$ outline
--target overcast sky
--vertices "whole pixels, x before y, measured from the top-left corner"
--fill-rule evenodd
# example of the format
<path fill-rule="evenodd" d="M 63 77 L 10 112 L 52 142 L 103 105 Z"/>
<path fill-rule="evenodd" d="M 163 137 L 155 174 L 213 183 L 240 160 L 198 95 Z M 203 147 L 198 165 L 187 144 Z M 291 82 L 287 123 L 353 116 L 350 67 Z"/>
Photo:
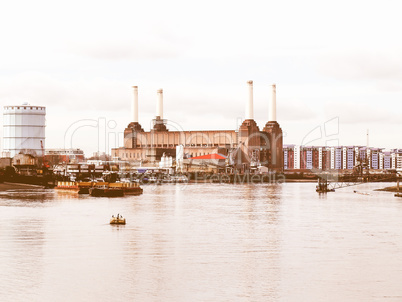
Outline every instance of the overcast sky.
<path fill-rule="evenodd" d="M 155 114 L 157 88 L 164 88 L 164 117 L 185 130 L 210 129 L 236 129 L 244 116 L 248 80 L 254 80 L 254 101 L 255 119 L 261 129 L 268 120 L 268 104 L 271 83 L 277 84 L 277 118 L 285 134 L 284 143 L 320 145 L 330 144 L 351 145 L 366 145 L 366 130 L 369 129 L 371 147 L 402 148 L 400 136 L 402 132 L 402 50 L 400 6 L 399 1 L 191 1 L 39 1 L 3 1 L 0 7 L 0 98 L 2 106 L 20 104 L 25 101 L 47 107 L 46 147 L 73 147 L 83 149 L 87 154 L 123 144 L 117 138 L 131 120 L 130 107 L 133 85 L 139 85 L 139 120 L 145 130 L 149 130 L 151 120 Z M 105 135 L 97 135 L 107 130 L 108 142 L 104 143 Z"/>

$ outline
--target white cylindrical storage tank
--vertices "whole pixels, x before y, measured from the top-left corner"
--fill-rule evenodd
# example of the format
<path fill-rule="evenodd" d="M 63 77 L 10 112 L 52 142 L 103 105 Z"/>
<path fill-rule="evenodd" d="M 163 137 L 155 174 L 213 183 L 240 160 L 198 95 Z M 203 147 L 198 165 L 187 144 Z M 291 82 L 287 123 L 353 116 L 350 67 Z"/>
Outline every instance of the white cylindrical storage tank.
<path fill-rule="evenodd" d="M 30 154 L 38 156 L 42 156 L 42 150 L 41 141 L 44 149 L 45 147 L 46 108 L 42 106 L 35 106 L 27 104 L 12 106 L 4 106 L 3 117 L 3 152 L 10 152 L 10 156 L 13 157 L 17 154 L 22 153 Z"/>

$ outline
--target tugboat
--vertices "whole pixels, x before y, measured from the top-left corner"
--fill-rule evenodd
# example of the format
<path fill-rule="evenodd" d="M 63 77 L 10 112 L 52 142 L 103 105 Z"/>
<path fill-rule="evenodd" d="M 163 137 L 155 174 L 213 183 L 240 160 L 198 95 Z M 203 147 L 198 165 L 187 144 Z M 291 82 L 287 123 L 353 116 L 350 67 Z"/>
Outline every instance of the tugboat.
<path fill-rule="evenodd" d="M 89 192 L 91 196 L 98 197 L 122 197 L 124 196 L 124 192 L 122 188 L 110 187 L 107 185 L 103 185 L 99 186 L 95 186 L 89 189 Z"/>
<path fill-rule="evenodd" d="M 124 193 L 124 195 L 140 195 L 143 193 L 143 189 L 140 187 L 139 183 L 135 182 L 133 183 L 111 183 L 110 182 L 109 187 L 118 188 L 122 189 Z"/>
<path fill-rule="evenodd" d="M 126 219 L 124 218 L 119 214 L 117 214 L 117 218 L 116 216 L 115 218 L 113 214 L 112 217 L 110 220 L 110 224 L 118 224 L 125 225 L 126 223 Z"/>

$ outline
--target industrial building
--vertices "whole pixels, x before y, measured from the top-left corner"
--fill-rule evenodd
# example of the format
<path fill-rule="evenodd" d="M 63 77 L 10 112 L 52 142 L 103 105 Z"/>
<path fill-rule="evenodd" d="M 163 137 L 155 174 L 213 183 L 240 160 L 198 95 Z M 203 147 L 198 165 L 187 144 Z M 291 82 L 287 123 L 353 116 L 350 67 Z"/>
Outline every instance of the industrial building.
<path fill-rule="evenodd" d="M 230 165 L 245 172 L 253 166 L 266 166 L 272 170 L 283 171 L 283 155 L 282 146 L 283 142 L 282 131 L 276 119 L 276 85 L 272 85 L 272 93 L 270 101 L 268 121 L 261 131 L 254 119 L 253 96 L 253 81 L 248 81 L 248 99 L 246 103 L 246 114 L 245 119 L 239 129 L 233 130 L 187 131 L 178 131 L 174 129 L 168 129 L 167 122 L 163 115 L 163 89 L 157 90 L 157 99 L 156 114 L 151 131 L 144 131 L 138 120 L 138 87 L 133 85 L 132 121 L 124 131 L 124 146 L 112 149 L 112 156 L 115 160 L 136 161 L 155 163 L 159 161 L 163 155 L 176 158 L 176 147 L 183 146 L 183 158 L 190 158 L 212 154 L 220 154 L 227 157 Z"/>
<path fill-rule="evenodd" d="M 4 106 L 3 117 L 3 146 L 2 144 L 3 153 L 6 153 L 10 157 L 14 157 L 15 155 L 20 153 L 29 154 L 36 156 L 42 156 L 45 144 L 46 111 L 46 107 L 29 105 L 27 102 L 22 105 L 10 106 Z"/>
<path fill-rule="evenodd" d="M 77 163 L 81 162 L 85 160 L 85 156 L 83 150 L 76 148 L 78 149 L 71 149 L 73 148 L 68 149 L 54 148 L 52 149 L 46 149 L 45 152 L 45 160 L 47 164 L 52 165 L 60 164 Z"/>

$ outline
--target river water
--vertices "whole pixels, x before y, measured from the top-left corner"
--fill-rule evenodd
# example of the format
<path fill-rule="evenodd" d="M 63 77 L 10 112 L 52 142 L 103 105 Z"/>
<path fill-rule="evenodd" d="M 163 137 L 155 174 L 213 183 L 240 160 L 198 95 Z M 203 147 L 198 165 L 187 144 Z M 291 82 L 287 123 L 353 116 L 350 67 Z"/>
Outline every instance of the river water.
<path fill-rule="evenodd" d="M 402 301 L 402 199 L 393 197 L 392 193 L 371 191 L 389 184 L 366 184 L 356 187 L 346 188 L 324 195 L 317 194 L 312 183 L 284 183 L 251 185 L 203 184 L 144 186 L 144 195 L 119 198 L 96 198 L 52 191 L 17 191 L 0 193 L 0 301 L 153 301 Z M 128 219 L 125 226 L 109 226 L 109 218 L 118 212 Z M 356 194 L 353 190 L 370 193 L 370 195 Z"/>

